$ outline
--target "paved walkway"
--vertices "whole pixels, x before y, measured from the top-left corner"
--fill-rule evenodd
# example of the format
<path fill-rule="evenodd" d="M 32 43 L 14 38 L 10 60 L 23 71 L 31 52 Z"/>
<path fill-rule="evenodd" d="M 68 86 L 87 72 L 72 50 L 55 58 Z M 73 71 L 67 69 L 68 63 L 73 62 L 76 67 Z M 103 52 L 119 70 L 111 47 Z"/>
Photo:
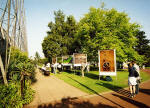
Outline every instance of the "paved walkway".
<path fill-rule="evenodd" d="M 140 90 L 139 94 L 135 97 L 133 98 L 129 98 L 128 95 L 129 91 L 126 89 L 124 89 L 117 91 L 110 92 L 102 94 L 92 95 L 86 96 L 75 98 L 64 98 L 58 101 L 55 101 L 48 104 L 42 104 L 37 107 L 40 108 L 150 108 L 150 80 L 140 85 Z"/>
<path fill-rule="evenodd" d="M 137 96 L 133 98 L 129 98 L 129 92 L 128 88 L 119 90 L 118 91 L 114 91 L 101 94 L 87 95 L 89 94 L 84 93 L 77 89 L 73 87 L 54 77 L 55 76 L 49 77 L 45 77 L 39 73 L 36 75 L 39 77 L 39 81 L 32 87 L 35 88 L 36 88 L 38 92 L 37 91 L 37 96 L 32 103 L 27 106 L 27 108 L 150 108 L 150 80 L 141 84 L 140 85 L 140 91 L 138 95 L 135 95 Z M 56 84 L 52 83 L 52 81 L 57 82 Z M 54 96 L 54 94 L 55 93 L 58 95 Z M 40 86 L 39 87 L 40 84 L 44 84 Z M 49 86 L 51 84 L 54 86 Z M 92 91 L 96 93 L 94 90 Z M 61 85 L 64 84 L 64 86 Z M 48 80 L 48 84 L 47 82 Z"/>
<path fill-rule="evenodd" d="M 37 68 L 36 73 L 37 71 L 36 75 L 37 81 L 36 83 L 32 85 L 32 90 L 33 88 L 36 92 L 34 99 L 29 105 L 25 106 L 25 108 L 28 107 L 26 108 L 32 107 L 30 108 L 38 106 L 40 104 L 48 103 L 55 100 L 62 100 L 60 99 L 65 98 L 70 97 L 70 98 L 83 96 L 87 95 L 89 95 L 72 86 L 68 84 L 61 80 L 60 80 L 54 76 L 44 76 Z"/>

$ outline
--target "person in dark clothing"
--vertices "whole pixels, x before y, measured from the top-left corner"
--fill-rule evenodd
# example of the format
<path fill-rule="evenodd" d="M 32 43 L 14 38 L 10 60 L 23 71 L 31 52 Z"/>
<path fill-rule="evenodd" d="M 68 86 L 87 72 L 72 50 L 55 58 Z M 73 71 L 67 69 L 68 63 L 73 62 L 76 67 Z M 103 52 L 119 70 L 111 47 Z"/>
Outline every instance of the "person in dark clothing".
<path fill-rule="evenodd" d="M 129 88 L 131 95 L 130 96 L 132 99 L 135 95 L 135 85 L 137 84 L 136 79 L 134 74 L 135 72 L 135 68 L 134 68 L 132 63 L 129 63 L 128 66 L 129 75 L 128 76 L 128 82 Z"/>

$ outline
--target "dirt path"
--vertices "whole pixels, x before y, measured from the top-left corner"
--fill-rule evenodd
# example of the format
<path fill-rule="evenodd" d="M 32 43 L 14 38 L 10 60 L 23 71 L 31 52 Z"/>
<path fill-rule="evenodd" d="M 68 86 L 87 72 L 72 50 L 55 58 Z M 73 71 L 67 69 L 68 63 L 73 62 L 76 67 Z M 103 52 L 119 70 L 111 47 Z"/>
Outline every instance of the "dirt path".
<path fill-rule="evenodd" d="M 60 80 L 54 76 L 44 76 L 38 69 L 36 70 L 37 74 L 36 73 L 37 82 L 33 85 L 32 86 L 32 87 L 36 92 L 34 99 L 30 104 L 25 106 L 25 108 L 31 108 L 36 107 L 41 104 L 48 103 L 55 100 L 55 101 L 57 100 L 61 100 L 62 98 L 66 98 L 70 97 L 70 98 L 83 96 L 87 95 L 89 95 L 72 86 L 68 84 L 61 80 Z"/>
<path fill-rule="evenodd" d="M 71 91 L 68 89 L 71 87 L 67 88 L 64 87 L 68 86 L 69 86 L 69 85 L 58 79 L 52 76 L 53 77 L 45 77 L 39 73 L 37 74 L 39 81 L 32 87 L 35 88 L 37 91 L 36 97 L 34 100 L 31 104 L 26 107 L 29 108 L 150 108 L 150 80 L 141 84 L 140 85 L 140 91 L 138 95 L 135 95 L 137 96 L 133 98 L 129 98 L 129 92 L 128 88 L 119 90 L 118 91 L 114 91 L 101 94 L 89 95 L 88 95 L 71 86 L 72 89 L 76 89 L 75 91 L 77 90 L 77 92 Z M 57 82 L 57 84 L 53 84 L 51 83 L 52 81 L 55 82 Z M 61 92 L 63 94 L 58 94 L 60 93 L 61 89 L 60 91 L 61 88 L 63 92 Z M 48 86 L 51 84 L 52 84 L 52 86 Z M 54 94 L 58 95 L 56 96 L 56 98 Z M 64 86 L 61 85 L 64 84 Z"/>
<path fill-rule="evenodd" d="M 50 102 L 52 103 L 42 105 L 42 104 L 37 107 L 40 108 L 150 108 L 150 80 L 141 84 L 140 85 L 140 91 L 138 95 L 137 95 L 133 98 L 129 98 L 129 92 L 128 88 L 119 90 L 118 91 L 114 91 L 102 94 L 97 94 L 88 96 L 84 96 L 76 98 L 64 98 L 58 101 Z M 144 71 L 149 72 L 150 70 L 146 70 Z"/>
<path fill-rule="evenodd" d="M 75 98 L 64 98 L 59 101 L 55 101 L 48 104 L 46 104 L 42 105 L 42 104 L 37 107 L 40 108 L 150 108 L 150 80 L 146 82 L 141 84 L 140 87 L 140 91 L 138 95 L 133 98 L 129 98 L 128 95 L 129 92 L 128 89 L 124 89 L 117 91 L 115 91 L 103 94 L 96 95 L 86 96 Z"/>

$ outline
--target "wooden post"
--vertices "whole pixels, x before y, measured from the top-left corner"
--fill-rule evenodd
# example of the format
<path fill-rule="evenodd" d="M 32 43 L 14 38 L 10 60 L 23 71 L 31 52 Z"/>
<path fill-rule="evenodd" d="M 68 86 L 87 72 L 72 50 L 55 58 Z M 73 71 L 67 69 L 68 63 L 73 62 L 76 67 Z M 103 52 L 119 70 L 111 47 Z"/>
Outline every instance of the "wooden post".
<path fill-rule="evenodd" d="M 84 77 L 84 76 L 85 64 L 82 64 L 81 66 L 82 70 L 81 68 L 82 72 L 82 77 Z"/>

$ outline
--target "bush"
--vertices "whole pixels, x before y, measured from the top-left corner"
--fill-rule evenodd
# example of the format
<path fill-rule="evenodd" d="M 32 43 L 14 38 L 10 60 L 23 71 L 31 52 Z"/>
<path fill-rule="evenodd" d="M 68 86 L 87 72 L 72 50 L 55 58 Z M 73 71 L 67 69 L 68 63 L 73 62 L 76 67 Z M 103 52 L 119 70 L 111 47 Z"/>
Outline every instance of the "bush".
<path fill-rule="evenodd" d="M 0 86 L 0 108 L 22 108 L 24 104 L 28 104 L 33 100 L 34 90 L 33 91 L 30 87 L 30 83 L 27 81 L 25 85 L 25 87 L 23 92 L 24 94 L 22 99 L 21 94 L 21 89 L 20 85 L 22 84 L 18 83 L 11 82 L 7 85 L 9 86 L 1 85 Z"/>
<path fill-rule="evenodd" d="M 25 87 L 23 93 L 24 93 L 23 104 L 29 104 L 33 99 L 33 98 L 35 91 L 30 88 L 30 83 L 28 82 L 26 82 Z"/>
<path fill-rule="evenodd" d="M 10 83 L 8 86 L 2 85 L 0 85 L 0 92 L 1 90 L 0 95 L 0 108 L 7 108 L 5 107 L 10 108 L 21 108 L 23 105 L 22 98 L 21 100 L 21 95 L 19 90 L 20 88 L 18 87 L 20 86 L 14 83 Z"/>
<path fill-rule="evenodd" d="M 35 66 L 32 62 L 28 57 L 26 53 L 22 52 L 18 49 L 12 48 L 12 50 L 10 56 L 10 63 L 8 69 L 7 77 L 9 81 L 8 87 L 4 85 L 0 86 L 0 108 L 6 108 L 4 107 L 11 108 L 19 108 L 23 107 L 23 104 L 29 104 L 33 99 L 34 91 L 30 88 L 30 84 L 29 82 L 35 81 Z M 25 78 L 25 85 L 23 89 L 23 96 L 21 96 L 21 81 L 22 80 L 21 77 L 23 74 Z"/>
<path fill-rule="evenodd" d="M 26 53 L 22 52 L 18 49 L 12 48 L 10 59 L 10 65 L 9 63 L 8 71 L 7 75 L 9 80 L 15 80 L 20 81 L 21 75 L 23 73 L 29 76 L 30 80 L 35 81 L 35 66 L 32 61 L 32 60 L 29 59 Z"/>

